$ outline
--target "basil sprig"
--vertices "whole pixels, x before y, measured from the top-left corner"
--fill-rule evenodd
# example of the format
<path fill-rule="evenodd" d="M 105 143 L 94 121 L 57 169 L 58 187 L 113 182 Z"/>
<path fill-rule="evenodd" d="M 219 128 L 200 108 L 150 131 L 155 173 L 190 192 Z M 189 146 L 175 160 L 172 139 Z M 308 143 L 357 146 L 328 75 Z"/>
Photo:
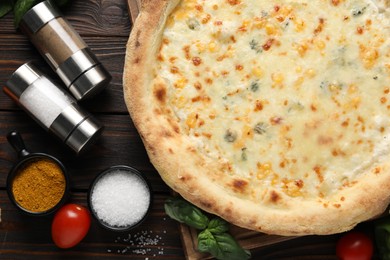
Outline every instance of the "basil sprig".
<path fill-rule="evenodd" d="M 0 3 L 0 18 L 4 16 L 13 10 L 14 16 L 14 24 L 16 28 L 18 27 L 21 20 L 23 16 L 27 11 L 40 2 L 42 2 L 42 0 L 1 0 Z M 68 0 L 49 0 L 56 5 L 56 6 L 61 7 L 65 5 L 70 1 Z"/>
<path fill-rule="evenodd" d="M 216 259 L 241 260 L 250 259 L 251 255 L 249 251 L 242 248 L 232 236 L 228 233 L 229 229 L 229 223 L 218 217 L 212 217 L 211 220 L 198 208 L 181 198 L 174 197 L 167 199 L 164 206 L 166 214 L 173 219 L 192 227 L 201 231 L 198 235 L 198 249 L 200 252 L 212 254 Z"/>

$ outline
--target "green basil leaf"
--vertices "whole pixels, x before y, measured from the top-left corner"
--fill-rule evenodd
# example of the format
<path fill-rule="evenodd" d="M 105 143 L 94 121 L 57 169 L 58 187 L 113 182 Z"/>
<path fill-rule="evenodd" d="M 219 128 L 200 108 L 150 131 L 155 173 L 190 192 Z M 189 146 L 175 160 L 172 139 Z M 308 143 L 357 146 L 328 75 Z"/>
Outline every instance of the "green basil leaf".
<path fill-rule="evenodd" d="M 1 0 L 0 5 L 0 18 L 4 16 L 10 12 L 13 8 L 13 1 L 11 0 Z"/>
<path fill-rule="evenodd" d="M 250 259 L 251 256 L 250 251 L 243 249 L 230 234 L 226 233 L 217 234 L 213 234 L 207 229 L 198 235 L 198 250 L 201 252 L 207 252 L 213 255 L 217 259 L 241 260 Z"/>
<path fill-rule="evenodd" d="M 219 234 L 227 232 L 229 229 L 229 223 L 224 220 L 220 218 L 213 218 L 209 223 L 207 229 L 213 234 Z"/>
<path fill-rule="evenodd" d="M 375 241 L 380 255 L 382 260 L 390 260 L 390 218 L 386 216 L 386 218 L 378 220 L 375 224 Z"/>
<path fill-rule="evenodd" d="M 193 205 L 183 199 L 179 198 L 170 198 L 165 202 L 164 206 L 166 214 L 172 218 L 180 222 L 188 225 L 197 229 L 204 229 L 208 226 L 209 221 L 208 217 L 202 213 L 202 211 Z"/>
<path fill-rule="evenodd" d="M 222 252 L 220 247 L 219 247 L 217 242 L 213 234 L 207 229 L 205 229 L 205 230 L 199 233 L 198 236 L 198 251 L 202 252 L 203 253 L 209 253 L 213 255 L 215 257 L 222 255 Z"/>
<path fill-rule="evenodd" d="M 19 27 L 20 22 L 24 14 L 35 5 L 41 1 L 39 0 L 17 0 L 15 4 L 13 9 L 14 11 L 14 15 L 15 17 L 14 24 L 16 28 Z"/>

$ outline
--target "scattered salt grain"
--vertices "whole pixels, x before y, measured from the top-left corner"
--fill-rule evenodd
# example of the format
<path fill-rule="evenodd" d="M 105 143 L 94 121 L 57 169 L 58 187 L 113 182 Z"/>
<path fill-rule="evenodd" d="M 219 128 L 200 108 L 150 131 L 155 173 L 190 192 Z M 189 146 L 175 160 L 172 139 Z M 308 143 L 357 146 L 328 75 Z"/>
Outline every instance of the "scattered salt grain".
<path fill-rule="evenodd" d="M 100 179 L 98 181 L 93 188 L 91 198 L 92 207 L 98 218 L 107 224 L 113 227 L 125 227 L 134 225 L 144 217 L 148 210 L 151 198 L 150 196 L 150 192 L 147 185 L 143 179 L 137 175 L 125 170 L 117 169 L 106 174 Z"/>
<path fill-rule="evenodd" d="M 124 244 L 124 249 L 117 249 L 117 253 L 123 254 L 127 254 L 131 253 L 145 256 L 145 259 L 150 258 L 155 258 L 158 256 L 164 255 L 164 248 L 162 247 L 165 243 L 161 243 L 163 237 L 159 235 L 152 235 L 153 231 L 148 231 L 144 230 L 133 234 L 129 234 L 123 238 L 119 237 L 113 241 L 117 244 Z M 115 253 L 115 251 L 111 249 L 107 249 L 107 252 L 111 253 Z"/>

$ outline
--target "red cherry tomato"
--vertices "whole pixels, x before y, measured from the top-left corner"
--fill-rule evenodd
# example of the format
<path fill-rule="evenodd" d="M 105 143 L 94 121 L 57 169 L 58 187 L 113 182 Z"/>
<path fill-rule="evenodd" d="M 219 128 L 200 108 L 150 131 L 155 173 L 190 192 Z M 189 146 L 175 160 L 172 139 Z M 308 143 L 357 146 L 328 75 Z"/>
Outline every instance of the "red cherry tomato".
<path fill-rule="evenodd" d="M 53 218 L 52 227 L 51 231 L 53 240 L 56 245 L 61 248 L 68 248 L 72 247 L 76 245 L 85 237 L 89 230 L 91 222 L 90 212 L 84 207 L 76 204 L 72 204 L 67 204 L 60 208 Z"/>
<path fill-rule="evenodd" d="M 373 243 L 371 239 L 365 234 L 361 232 L 355 231 L 350 231 L 344 235 L 338 240 L 336 249 L 336 253 L 340 260 L 371 260 L 373 255 Z"/>

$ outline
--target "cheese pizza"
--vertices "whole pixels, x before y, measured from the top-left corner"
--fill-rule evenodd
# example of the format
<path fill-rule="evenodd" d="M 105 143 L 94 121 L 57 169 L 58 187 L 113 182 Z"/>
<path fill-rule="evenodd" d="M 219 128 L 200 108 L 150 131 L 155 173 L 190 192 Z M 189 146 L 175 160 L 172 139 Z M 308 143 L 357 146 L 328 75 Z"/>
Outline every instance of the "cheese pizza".
<path fill-rule="evenodd" d="M 217 215 L 238 226 L 270 234 L 287 235 L 330 234 L 349 230 L 359 223 L 377 216 L 384 211 L 390 200 L 390 7 L 388 0 L 185 0 L 145 0 L 128 42 L 124 70 L 124 98 L 132 119 L 144 143 L 151 161 L 165 182 L 187 200 L 207 211 Z"/>

